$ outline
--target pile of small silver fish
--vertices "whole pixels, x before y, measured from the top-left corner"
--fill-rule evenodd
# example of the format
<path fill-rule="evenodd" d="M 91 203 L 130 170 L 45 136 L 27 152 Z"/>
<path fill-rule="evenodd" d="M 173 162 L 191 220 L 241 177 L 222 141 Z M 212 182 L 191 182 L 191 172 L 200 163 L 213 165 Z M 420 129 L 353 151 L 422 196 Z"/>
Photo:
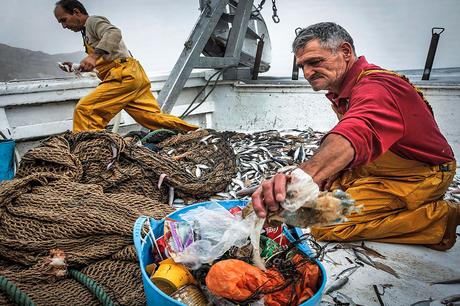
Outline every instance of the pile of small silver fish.
<path fill-rule="evenodd" d="M 225 192 L 218 192 L 213 199 L 231 199 L 238 198 L 237 192 L 241 190 L 259 185 L 265 179 L 271 178 L 282 168 L 303 163 L 307 160 L 316 152 L 319 147 L 320 142 L 325 133 L 310 129 L 304 130 L 293 129 L 280 131 L 272 130 L 243 134 L 241 133 L 231 139 L 231 144 L 237 159 L 238 171 L 237 175 L 232 179 L 232 183 L 226 188 Z M 460 176 L 456 176 L 454 180 L 446 193 L 445 199 L 460 203 Z"/>
<path fill-rule="evenodd" d="M 314 131 L 312 129 L 304 130 L 293 129 L 280 131 L 273 130 L 244 134 L 246 133 L 238 133 L 230 139 L 233 150 L 237 159 L 238 172 L 224 192 L 217 193 L 213 199 L 230 199 L 237 198 L 237 192 L 247 188 L 257 186 L 265 179 L 271 178 L 282 168 L 302 163 L 310 158 L 318 148 L 321 139 L 325 133 Z"/>
<path fill-rule="evenodd" d="M 248 188 L 258 186 L 263 180 L 268 179 L 275 175 L 278 171 L 285 167 L 301 164 L 307 160 L 318 150 L 320 142 L 325 133 L 309 129 L 305 130 L 292 129 L 279 131 L 275 130 L 270 130 L 251 133 L 238 133 L 230 139 L 231 145 L 233 149 L 237 160 L 238 172 L 224 191 L 216 193 L 211 199 L 216 200 L 223 200 L 240 198 L 244 196 L 237 193 Z M 460 203 L 460 176 L 456 176 L 453 182 L 446 193 L 445 199 Z M 211 166 L 198 164 L 192 169 L 186 169 L 189 173 L 198 177 Z M 209 135 L 200 140 L 203 144 L 208 145 L 212 144 L 221 139 Z M 178 198 L 173 202 L 182 206 L 184 201 Z M 168 152 L 168 155 L 174 155 L 173 152 Z"/>

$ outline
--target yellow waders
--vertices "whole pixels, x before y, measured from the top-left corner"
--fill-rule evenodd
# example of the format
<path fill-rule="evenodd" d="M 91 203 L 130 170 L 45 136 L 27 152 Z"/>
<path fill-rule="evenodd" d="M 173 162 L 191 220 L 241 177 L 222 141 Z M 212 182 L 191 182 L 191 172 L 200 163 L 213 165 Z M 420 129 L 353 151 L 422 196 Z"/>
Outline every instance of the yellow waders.
<path fill-rule="evenodd" d="M 99 63 L 96 67 L 98 73 L 98 77 L 103 81 L 90 94 L 82 98 L 77 104 L 74 112 L 73 131 L 76 132 L 87 130 L 100 130 L 104 129 L 111 119 L 119 112 L 123 109 L 138 123 L 147 128 L 152 130 L 163 128 L 185 131 L 196 130 L 198 126 L 190 124 L 172 115 L 161 113 L 158 103 L 150 91 L 150 81 L 138 61 L 132 58 L 126 58 L 107 63 Z M 87 44 L 87 50 L 88 54 L 92 54 L 92 48 Z"/>
<path fill-rule="evenodd" d="M 430 166 L 417 161 L 404 159 L 389 151 L 370 164 L 346 171 L 333 183 L 331 189 L 341 188 L 350 194 L 356 201 L 357 205 L 363 205 L 362 213 L 348 216 L 348 221 L 341 224 L 322 227 L 312 228 L 312 235 L 319 240 L 346 241 L 361 240 L 375 240 L 385 242 L 411 244 L 439 244 L 443 239 L 446 229 L 449 207 L 446 201 L 442 200 L 443 196 L 453 179 L 456 169 L 456 161 L 436 166 Z"/>

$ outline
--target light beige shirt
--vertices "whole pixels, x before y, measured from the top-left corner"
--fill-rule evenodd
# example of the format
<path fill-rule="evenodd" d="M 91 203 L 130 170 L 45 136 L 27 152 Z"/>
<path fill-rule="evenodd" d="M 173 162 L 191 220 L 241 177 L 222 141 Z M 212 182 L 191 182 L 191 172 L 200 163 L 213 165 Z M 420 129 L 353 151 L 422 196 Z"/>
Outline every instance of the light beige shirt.
<path fill-rule="evenodd" d="M 123 42 L 120 29 L 111 24 L 107 18 L 100 16 L 89 16 L 85 23 L 85 33 L 84 38 L 85 42 L 95 49 L 100 49 L 109 53 L 102 56 L 105 61 L 111 61 L 116 59 L 130 57 L 130 54 L 124 42 Z"/>

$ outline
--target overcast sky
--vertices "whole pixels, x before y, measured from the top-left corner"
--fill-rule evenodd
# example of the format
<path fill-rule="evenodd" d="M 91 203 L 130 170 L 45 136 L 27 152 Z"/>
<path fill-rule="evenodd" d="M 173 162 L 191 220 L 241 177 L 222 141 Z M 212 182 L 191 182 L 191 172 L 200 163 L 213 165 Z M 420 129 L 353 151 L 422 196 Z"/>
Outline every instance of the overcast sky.
<path fill-rule="evenodd" d="M 441 35 L 433 68 L 460 67 L 460 0 L 323 0 L 319 1 L 301 0 L 277 0 L 278 13 L 282 22 L 274 24 L 271 18 L 271 0 L 266 0 L 263 14 L 268 27 L 272 44 L 272 66 L 269 75 L 290 76 L 292 67 L 291 43 L 294 37 L 294 29 L 322 21 L 334 21 L 346 28 L 354 39 L 358 55 L 365 55 L 369 61 L 389 69 L 419 69 L 424 67 L 431 38 L 431 27 L 443 27 L 447 29 Z M 170 71 L 174 65 L 192 28 L 198 17 L 198 0 L 135 0 L 131 1 L 113 0 L 82 0 L 90 14 L 106 16 L 114 24 L 122 30 L 124 40 L 135 57 L 139 59 L 149 74 Z M 56 21 L 53 14 L 55 0 L 1 0 L 2 6 L 0 13 L 1 26 L 0 31 L 0 42 L 11 46 L 37 50 L 52 54 L 82 50 L 81 36 L 68 30 L 64 30 Z"/>

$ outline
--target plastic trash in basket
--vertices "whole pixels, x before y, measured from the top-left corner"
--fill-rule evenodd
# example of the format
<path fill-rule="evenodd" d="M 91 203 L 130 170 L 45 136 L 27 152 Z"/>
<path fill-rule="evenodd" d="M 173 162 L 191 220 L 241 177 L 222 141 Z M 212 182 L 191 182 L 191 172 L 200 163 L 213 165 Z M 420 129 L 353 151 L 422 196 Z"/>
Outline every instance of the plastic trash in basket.
<path fill-rule="evenodd" d="M 186 305 L 167 295 L 154 285 L 145 269 L 146 266 L 154 262 L 152 251 L 152 247 L 156 247 L 154 241 L 163 235 L 164 220 L 155 220 L 144 216 L 139 218 L 135 223 L 133 235 L 134 242 L 139 260 L 144 288 L 147 301 L 147 305 L 151 306 L 156 305 Z M 320 262 L 316 261 L 321 271 L 322 276 L 321 280 L 321 284 L 317 292 L 309 299 L 300 305 L 304 306 L 309 306 L 320 305 L 321 300 L 326 282 L 326 271 Z M 171 219 L 181 220 L 180 215 L 188 211 L 198 207 L 210 204 L 212 202 L 205 202 L 188 206 L 168 215 Z M 228 210 L 238 206 L 245 206 L 249 201 L 235 200 L 229 200 L 225 201 L 216 201 Z M 313 255 L 307 244 L 302 243 L 297 245 L 298 249 L 309 256 Z M 147 222 L 150 233 L 143 232 L 144 226 Z M 288 240 L 295 239 L 290 233 L 285 231 Z M 296 229 L 297 234 L 301 233 L 301 229 Z"/>

